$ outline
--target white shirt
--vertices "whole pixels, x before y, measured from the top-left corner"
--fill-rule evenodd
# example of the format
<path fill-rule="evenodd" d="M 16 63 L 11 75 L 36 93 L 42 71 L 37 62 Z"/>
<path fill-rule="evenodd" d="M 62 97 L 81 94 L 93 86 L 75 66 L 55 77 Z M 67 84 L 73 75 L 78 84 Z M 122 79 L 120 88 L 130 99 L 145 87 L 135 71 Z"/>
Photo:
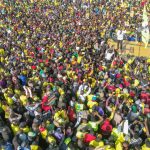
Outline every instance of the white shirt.
<path fill-rule="evenodd" d="M 127 32 L 125 31 L 118 30 L 117 33 L 117 40 L 123 40 L 124 36 L 124 34 Z"/>
<path fill-rule="evenodd" d="M 113 56 L 114 52 L 110 53 L 111 52 L 106 51 L 105 56 L 106 61 L 107 60 L 111 60 L 112 56 Z"/>

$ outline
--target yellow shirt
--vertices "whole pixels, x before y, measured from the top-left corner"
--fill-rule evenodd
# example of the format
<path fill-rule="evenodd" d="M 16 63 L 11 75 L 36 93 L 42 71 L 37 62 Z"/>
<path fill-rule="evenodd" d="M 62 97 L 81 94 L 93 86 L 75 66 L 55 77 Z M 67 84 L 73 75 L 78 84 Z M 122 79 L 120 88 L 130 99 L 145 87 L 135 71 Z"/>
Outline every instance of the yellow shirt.
<path fill-rule="evenodd" d="M 87 105 L 90 109 L 94 108 L 92 107 L 96 105 L 97 107 L 98 105 L 98 103 L 93 101 L 88 101 Z"/>
<path fill-rule="evenodd" d="M 5 118 L 8 119 L 9 117 L 9 109 L 7 105 L 2 105 L 2 108 L 5 112 Z"/>
<path fill-rule="evenodd" d="M 90 78 L 92 79 L 92 82 L 91 87 L 94 88 L 96 84 L 96 80 L 94 78 Z"/>
<path fill-rule="evenodd" d="M 28 126 L 27 126 L 22 129 L 24 133 L 28 133 L 30 130 Z"/>
<path fill-rule="evenodd" d="M 21 94 L 20 99 L 23 105 L 26 105 L 27 103 L 27 97 L 24 95 L 22 95 Z"/>
<path fill-rule="evenodd" d="M 60 95 L 64 95 L 65 93 L 63 89 L 62 88 L 58 88 L 58 93 L 59 91 Z"/>
<path fill-rule="evenodd" d="M 64 110 L 62 110 L 57 112 L 56 112 L 54 116 L 54 120 L 61 124 L 62 123 L 64 123 L 64 121 L 68 121 L 68 118 Z"/>
<path fill-rule="evenodd" d="M 37 145 L 30 145 L 31 150 L 38 150 L 39 148 L 39 146 Z"/>
<path fill-rule="evenodd" d="M 90 142 L 89 145 L 95 147 L 95 148 L 98 147 L 103 147 L 104 146 L 104 142 L 102 141 L 98 142 L 94 140 Z"/>
<path fill-rule="evenodd" d="M 49 85 L 49 83 L 48 82 L 44 82 L 43 85 L 45 87 Z"/>
<path fill-rule="evenodd" d="M 116 150 L 114 148 L 109 145 L 106 145 L 105 148 L 105 150 Z"/>
<path fill-rule="evenodd" d="M 46 130 L 45 130 L 41 132 L 41 135 L 43 139 L 47 139 L 46 138 L 48 134 L 48 131 Z"/>
<path fill-rule="evenodd" d="M 57 141 L 56 140 L 53 136 L 48 136 L 48 138 L 47 139 L 49 143 L 53 143 Z"/>
<path fill-rule="evenodd" d="M 116 145 L 116 150 L 123 150 L 123 148 L 121 142 L 118 142 Z"/>
<path fill-rule="evenodd" d="M 93 99 L 92 98 L 94 95 L 91 94 L 87 96 L 87 100 L 89 101 Z"/>
<path fill-rule="evenodd" d="M 129 65 L 127 64 L 125 64 L 124 69 L 125 67 L 125 71 L 129 71 Z"/>
<path fill-rule="evenodd" d="M 8 104 L 8 105 L 12 105 L 13 103 L 13 99 L 9 97 L 6 99 L 6 100 Z"/>
<path fill-rule="evenodd" d="M 77 61 L 78 64 L 80 64 L 82 59 L 82 56 L 78 56 Z"/>
<path fill-rule="evenodd" d="M 146 146 L 146 145 L 145 143 L 142 147 L 142 150 L 150 150 L 150 148 Z"/>
<path fill-rule="evenodd" d="M 64 47 L 63 46 L 63 43 L 61 41 L 59 44 L 60 48 Z"/>
<path fill-rule="evenodd" d="M 14 134 L 16 134 L 19 130 L 19 126 L 12 124 L 11 123 L 11 127 Z"/>
<path fill-rule="evenodd" d="M 5 53 L 4 49 L 0 49 L 0 55 L 4 55 Z"/>
<path fill-rule="evenodd" d="M 15 94 L 20 95 L 21 93 L 21 91 L 17 89 L 14 90 Z"/>
<path fill-rule="evenodd" d="M 78 139 L 83 139 L 86 133 L 79 131 L 77 131 L 76 136 Z"/>
<path fill-rule="evenodd" d="M 139 80 L 135 79 L 134 84 L 135 87 L 139 85 Z"/>

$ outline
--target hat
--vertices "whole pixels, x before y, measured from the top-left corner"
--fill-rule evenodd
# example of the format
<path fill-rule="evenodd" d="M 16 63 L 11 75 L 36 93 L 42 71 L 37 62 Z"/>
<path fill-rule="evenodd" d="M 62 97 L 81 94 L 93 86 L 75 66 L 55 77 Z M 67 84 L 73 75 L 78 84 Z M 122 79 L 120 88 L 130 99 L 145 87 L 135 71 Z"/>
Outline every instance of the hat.
<path fill-rule="evenodd" d="M 27 136 L 32 138 L 36 136 L 36 133 L 34 132 L 30 132 L 27 134 L 29 135 Z"/>

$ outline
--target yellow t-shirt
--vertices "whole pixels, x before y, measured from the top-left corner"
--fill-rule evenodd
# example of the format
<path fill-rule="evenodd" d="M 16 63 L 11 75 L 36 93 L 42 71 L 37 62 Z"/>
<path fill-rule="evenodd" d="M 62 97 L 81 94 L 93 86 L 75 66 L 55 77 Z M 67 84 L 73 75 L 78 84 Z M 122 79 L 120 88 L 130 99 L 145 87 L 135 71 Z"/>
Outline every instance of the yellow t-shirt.
<path fill-rule="evenodd" d="M 86 133 L 79 131 L 77 131 L 76 136 L 78 139 L 83 139 Z"/>
<path fill-rule="evenodd" d="M 127 64 L 125 64 L 124 69 L 125 67 L 125 71 L 129 71 L 129 65 Z"/>
<path fill-rule="evenodd" d="M 12 124 L 11 123 L 11 127 L 14 134 L 16 134 L 19 130 L 19 126 Z"/>
<path fill-rule="evenodd" d="M 117 142 L 116 145 L 116 150 L 123 150 L 123 148 L 121 142 Z"/>
<path fill-rule="evenodd" d="M 84 105 L 82 104 L 76 103 L 75 106 L 77 112 L 82 111 L 84 109 Z"/>
<path fill-rule="evenodd" d="M 43 85 L 45 87 L 49 85 L 49 83 L 48 82 L 44 82 Z"/>
<path fill-rule="evenodd" d="M 95 147 L 95 148 L 98 147 L 103 147 L 104 146 L 104 142 L 102 141 L 98 142 L 94 140 L 90 142 L 89 145 Z"/>
<path fill-rule="evenodd" d="M 59 44 L 60 48 L 64 47 L 63 46 L 63 43 L 61 41 Z"/>
<path fill-rule="evenodd" d="M 135 79 L 134 84 L 135 87 L 139 85 L 139 80 Z"/>
<path fill-rule="evenodd" d="M 87 105 L 91 110 L 93 107 L 94 106 L 98 106 L 98 103 L 94 101 L 88 101 Z"/>
<path fill-rule="evenodd" d="M 93 130 L 94 128 L 94 131 L 97 131 L 98 129 L 98 123 L 96 122 L 89 121 L 88 124 Z"/>
<path fill-rule="evenodd" d="M 14 90 L 15 94 L 20 95 L 21 93 L 21 91 L 17 89 Z"/>
<path fill-rule="evenodd" d="M 94 95 L 91 94 L 87 96 L 87 100 L 89 101 L 93 99 L 92 98 Z"/>
<path fill-rule="evenodd" d="M 3 62 L 4 62 L 5 58 L 4 60 L 4 57 L 0 57 L 1 58 L 0 61 Z"/>
<path fill-rule="evenodd" d="M 92 82 L 91 87 L 94 88 L 96 84 L 96 80 L 93 78 L 92 77 Z"/>
<path fill-rule="evenodd" d="M 110 146 L 111 145 L 106 145 L 105 148 L 105 150 L 114 150 L 116 149 Z"/>
<path fill-rule="evenodd" d="M 39 146 L 37 145 L 30 145 L 30 149 L 33 150 L 38 150 L 39 148 Z"/>
<path fill-rule="evenodd" d="M 13 99 L 9 97 L 6 99 L 6 100 L 8 104 L 8 105 L 12 105 L 13 103 Z"/>
<path fill-rule="evenodd" d="M 23 105 L 26 105 L 27 103 L 27 97 L 24 95 L 22 95 L 21 94 L 20 99 Z"/>
<path fill-rule="evenodd" d="M 150 150 L 150 148 L 146 146 L 146 145 L 145 143 L 142 147 L 142 150 Z"/>
<path fill-rule="evenodd" d="M 56 139 L 52 136 L 48 136 L 47 139 L 48 142 L 51 143 L 55 143 L 56 141 Z"/>
<path fill-rule="evenodd" d="M 82 56 L 78 56 L 77 61 L 78 64 L 80 64 L 82 59 Z"/>
<path fill-rule="evenodd" d="M 63 89 L 62 88 L 58 88 L 58 91 L 60 95 L 64 95 L 65 93 Z"/>
<path fill-rule="evenodd" d="M 116 94 L 119 94 L 121 90 L 118 88 L 115 90 Z"/>
<path fill-rule="evenodd" d="M 2 108 L 5 112 L 5 118 L 8 119 L 9 117 L 9 109 L 7 105 L 2 105 Z"/>
<path fill-rule="evenodd" d="M 47 139 L 46 138 L 48 134 L 48 131 L 46 130 L 45 130 L 41 132 L 41 135 L 43 139 Z"/>
<path fill-rule="evenodd" d="M 28 133 L 30 130 L 28 126 L 27 126 L 22 129 L 24 133 Z"/>
<path fill-rule="evenodd" d="M 54 116 L 54 120 L 61 124 L 65 122 L 63 121 L 67 121 L 68 119 L 66 115 L 65 114 L 64 110 L 63 110 L 56 112 Z"/>
<path fill-rule="evenodd" d="M 5 53 L 4 49 L 0 49 L 0 55 L 4 55 Z"/>

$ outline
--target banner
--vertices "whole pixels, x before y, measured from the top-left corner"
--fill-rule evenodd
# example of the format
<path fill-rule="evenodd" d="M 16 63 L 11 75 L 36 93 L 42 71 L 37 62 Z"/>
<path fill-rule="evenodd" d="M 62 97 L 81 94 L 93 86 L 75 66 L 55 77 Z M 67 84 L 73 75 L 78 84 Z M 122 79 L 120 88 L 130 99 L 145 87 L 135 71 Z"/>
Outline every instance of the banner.
<path fill-rule="evenodd" d="M 146 8 L 145 6 L 143 12 L 143 16 L 142 29 L 142 41 L 145 45 L 145 49 L 147 47 L 149 40 L 149 33 L 150 35 L 149 31 L 148 22 L 148 17 L 146 9 Z"/>

